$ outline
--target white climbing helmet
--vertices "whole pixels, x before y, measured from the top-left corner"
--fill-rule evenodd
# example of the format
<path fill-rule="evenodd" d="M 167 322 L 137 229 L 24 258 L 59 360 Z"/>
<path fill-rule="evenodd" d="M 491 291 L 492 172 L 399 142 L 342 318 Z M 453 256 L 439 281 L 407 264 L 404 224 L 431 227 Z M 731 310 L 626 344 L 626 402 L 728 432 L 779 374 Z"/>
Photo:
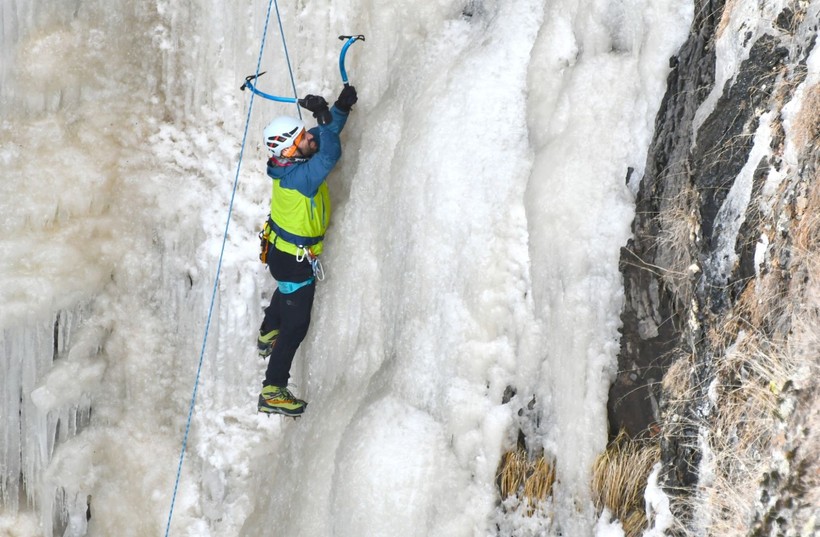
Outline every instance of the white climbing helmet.
<path fill-rule="evenodd" d="M 280 116 L 272 121 L 264 130 L 264 140 L 270 154 L 275 157 L 291 157 L 295 151 L 295 147 L 304 135 L 305 129 L 305 123 L 299 119 L 288 116 Z M 293 147 L 290 152 L 286 150 Z"/>

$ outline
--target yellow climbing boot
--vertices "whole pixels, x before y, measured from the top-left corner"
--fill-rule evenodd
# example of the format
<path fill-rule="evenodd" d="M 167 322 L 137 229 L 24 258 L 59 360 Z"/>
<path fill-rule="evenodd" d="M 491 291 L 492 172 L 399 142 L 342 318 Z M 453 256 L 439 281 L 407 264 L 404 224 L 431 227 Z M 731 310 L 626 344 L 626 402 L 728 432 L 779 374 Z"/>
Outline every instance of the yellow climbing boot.
<path fill-rule="evenodd" d="M 272 386 L 264 386 L 259 397 L 258 408 L 258 412 L 282 414 L 288 416 L 298 416 L 302 414 L 308 403 L 295 397 L 286 387 Z"/>

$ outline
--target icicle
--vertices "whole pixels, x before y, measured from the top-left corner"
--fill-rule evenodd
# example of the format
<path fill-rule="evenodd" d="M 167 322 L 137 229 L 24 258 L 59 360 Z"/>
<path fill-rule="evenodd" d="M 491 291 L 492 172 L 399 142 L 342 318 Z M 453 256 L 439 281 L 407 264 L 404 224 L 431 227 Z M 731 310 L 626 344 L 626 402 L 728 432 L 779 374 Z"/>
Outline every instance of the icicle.
<path fill-rule="evenodd" d="M 40 487 L 43 472 L 50 462 L 58 445 L 75 436 L 90 421 L 91 399 L 82 393 L 74 404 L 59 406 L 58 401 L 38 400 L 35 394 L 54 366 L 67 356 L 76 338 L 81 340 L 83 332 L 76 329 L 89 317 L 88 303 L 79 303 L 74 308 L 57 312 L 51 318 L 37 320 L 31 319 L 25 324 L 3 329 L 0 333 L 0 372 L 4 381 L 0 384 L 0 437 L 0 499 L 6 511 L 15 514 L 21 510 L 20 498 L 24 497 L 28 506 L 40 510 L 44 533 L 51 536 L 51 522 L 66 518 L 65 492 Z"/>

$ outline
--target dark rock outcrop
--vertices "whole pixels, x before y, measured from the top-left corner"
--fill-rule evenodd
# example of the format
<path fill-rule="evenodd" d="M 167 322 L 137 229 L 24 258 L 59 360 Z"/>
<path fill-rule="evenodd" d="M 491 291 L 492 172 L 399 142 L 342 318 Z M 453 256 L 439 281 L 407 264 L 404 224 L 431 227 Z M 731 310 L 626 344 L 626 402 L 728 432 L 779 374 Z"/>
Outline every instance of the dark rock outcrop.
<path fill-rule="evenodd" d="M 818 139 L 817 117 L 805 112 L 798 169 L 784 166 L 784 108 L 806 76 L 806 61 L 818 36 L 818 22 L 807 15 L 808 2 L 792 2 L 766 27 L 754 24 L 738 39 L 749 52 L 717 95 L 710 97 L 716 84 L 716 42 L 726 27 L 734 2 L 697 0 L 690 37 L 673 60 L 666 93 L 656 120 L 655 133 L 638 193 L 632 240 L 622 249 L 620 267 L 624 279 L 625 301 L 618 375 L 611 386 L 608 411 L 612 436 L 625 429 L 631 436 L 659 436 L 662 448 L 663 480 L 666 488 L 684 496 L 698 483 L 703 433 L 717 421 L 716 401 L 732 390 L 731 382 L 748 383 L 748 364 L 726 366 L 727 352 L 751 331 L 766 353 L 777 354 L 787 345 L 798 308 L 789 306 L 806 291 L 792 280 L 804 269 L 792 259 L 795 228 L 817 175 L 814 152 Z M 793 480 L 772 474 L 769 480 L 771 489 L 794 491 Z M 671 367 L 676 367 L 674 382 L 686 386 L 676 395 L 662 391 Z M 770 147 L 753 151 L 763 120 Z M 738 187 L 749 195 L 731 197 L 732 189 L 744 174 L 748 181 Z M 756 522 L 760 531 L 772 529 L 765 514 Z M 754 295 L 765 289 L 768 298 L 764 307 Z M 769 176 L 781 177 L 775 187 L 766 187 Z M 777 383 L 760 373 L 759 383 Z"/>

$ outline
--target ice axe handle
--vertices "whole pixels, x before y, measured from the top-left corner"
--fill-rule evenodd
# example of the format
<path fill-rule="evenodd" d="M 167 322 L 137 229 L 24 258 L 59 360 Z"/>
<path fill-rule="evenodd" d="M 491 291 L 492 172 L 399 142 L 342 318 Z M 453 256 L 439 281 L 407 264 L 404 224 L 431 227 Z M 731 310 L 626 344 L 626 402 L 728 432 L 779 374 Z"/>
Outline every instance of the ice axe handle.
<path fill-rule="evenodd" d="M 345 86 L 349 86 L 348 78 L 345 66 L 345 58 L 349 47 L 358 40 L 365 41 L 365 36 L 360 34 L 355 36 L 347 35 L 343 35 L 339 36 L 339 39 L 345 41 L 340 54 L 339 63 L 339 67 L 343 83 Z"/>
<path fill-rule="evenodd" d="M 297 103 L 297 98 L 293 97 L 283 97 L 270 94 L 261 91 L 255 87 L 252 81 L 256 79 L 264 73 L 264 72 L 257 75 L 250 75 L 245 78 L 245 83 L 239 88 L 242 90 L 249 89 L 252 93 L 268 100 L 286 103 Z"/>

